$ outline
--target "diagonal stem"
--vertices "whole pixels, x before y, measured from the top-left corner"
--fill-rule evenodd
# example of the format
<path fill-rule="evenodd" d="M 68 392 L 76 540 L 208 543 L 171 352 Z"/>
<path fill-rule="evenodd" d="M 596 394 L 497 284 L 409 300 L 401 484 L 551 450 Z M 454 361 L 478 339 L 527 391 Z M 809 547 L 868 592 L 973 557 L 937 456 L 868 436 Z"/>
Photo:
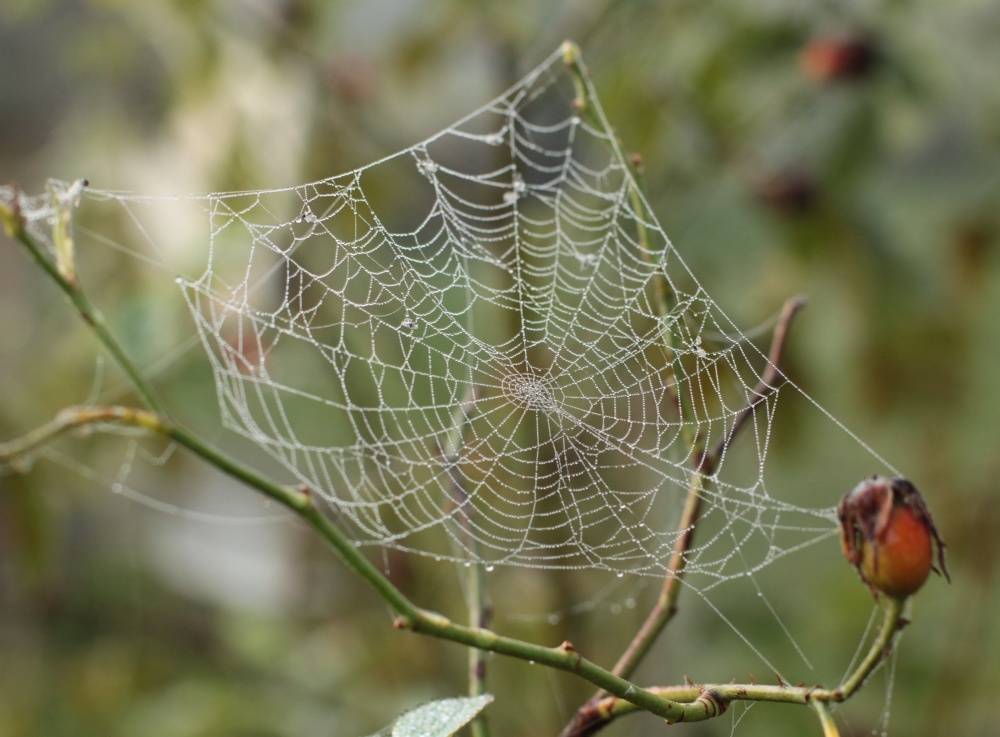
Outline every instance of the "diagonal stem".
<path fill-rule="evenodd" d="M 886 596 L 883 603 L 884 612 L 883 623 L 866 657 L 850 677 L 845 680 L 838 688 L 831 693 L 828 700 L 839 701 L 845 700 L 858 690 L 891 650 L 892 642 L 896 632 L 906 623 L 902 616 L 902 611 L 905 600 Z M 822 698 L 820 694 L 814 698 Z"/>
<path fill-rule="evenodd" d="M 130 407 L 113 406 L 67 409 L 38 431 L 0 446 L 0 464 L 10 464 L 16 459 L 10 454 L 27 452 L 72 429 L 90 425 L 98 428 L 112 423 L 145 430 L 170 439 L 217 468 L 283 505 L 308 524 L 334 551 L 348 567 L 370 584 L 398 615 L 394 622 L 395 629 L 412 631 L 539 664 L 572 673 L 643 710 L 649 711 L 670 721 L 695 721 L 713 717 L 718 707 L 711 697 L 688 704 L 675 702 L 639 687 L 586 659 L 568 641 L 552 648 L 499 635 L 485 628 L 458 625 L 442 615 L 418 608 L 381 573 L 317 506 L 314 494 L 307 488 L 280 485 L 224 454 L 180 426 L 152 412 Z"/>
<path fill-rule="evenodd" d="M 628 678 L 642 660 L 657 637 L 676 612 L 676 604 L 686 567 L 687 554 L 691 547 L 702 507 L 702 494 L 704 478 L 711 475 L 741 428 L 752 415 L 756 406 L 778 388 L 785 378 L 779 368 L 791 321 L 805 303 L 804 298 L 796 297 L 786 302 L 774 333 L 766 367 L 759 383 L 751 392 L 751 399 L 737 417 L 726 436 L 713 448 L 697 460 L 698 466 L 692 470 L 691 481 L 678 530 L 678 534 L 659 598 L 643 625 L 612 671 Z"/>
<path fill-rule="evenodd" d="M 778 389 L 786 378 L 779 368 L 791 323 L 797 313 L 805 304 L 805 299 L 800 296 L 786 301 L 773 335 L 766 366 L 756 387 L 752 390 L 747 404 L 736 417 L 729 431 L 719 443 L 697 459 L 697 467 L 692 470 L 691 480 L 674 547 L 661 591 L 655 604 L 642 625 L 612 670 L 617 675 L 627 678 L 631 676 L 675 613 L 686 567 L 687 555 L 691 547 L 701 511 L 704 478 L 712 474 L 740 430 L 752 416 L 757 405 Z M 579 728 L 593 715 L 595 706 L 606 695 L 599 692 L 586 702 L 562 731 L 561 737 L 584 734 Z"/>

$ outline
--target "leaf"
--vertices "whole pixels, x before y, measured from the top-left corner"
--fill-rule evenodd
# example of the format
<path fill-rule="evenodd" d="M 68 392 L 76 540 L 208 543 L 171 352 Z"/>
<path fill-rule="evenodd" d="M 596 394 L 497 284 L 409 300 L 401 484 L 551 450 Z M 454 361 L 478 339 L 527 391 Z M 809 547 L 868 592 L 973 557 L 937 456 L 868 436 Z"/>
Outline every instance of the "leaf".
<path fill-rule="evenodd" d="M 390 726 L 383 729 L 370 737 L 449 737 L 468 723 L 495 698 L 489 694 L 479 696 L 447 698 L 427 703 L 403 714 Z"/>

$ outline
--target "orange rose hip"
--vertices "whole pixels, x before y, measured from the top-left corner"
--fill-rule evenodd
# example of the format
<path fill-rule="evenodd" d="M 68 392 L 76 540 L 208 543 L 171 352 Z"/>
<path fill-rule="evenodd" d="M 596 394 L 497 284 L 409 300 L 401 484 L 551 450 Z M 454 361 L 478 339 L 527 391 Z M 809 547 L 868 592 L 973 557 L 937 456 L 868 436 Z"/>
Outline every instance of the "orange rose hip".
<path fill-rule="evenodd" d="M 873 476 L 865 480 L 843 497 L 838 507 L 844 555 L 875 595 L 880 592 L 895 598 L 904 598 L 914 593 L 923 585 L 932 569 L 948 577 L 944 556 L 945 545 L 937 531 L 925 502 L 917 489 L 907 479 Z M 936 545 L 938 568 L 934 564 L 934 549 Z"/>

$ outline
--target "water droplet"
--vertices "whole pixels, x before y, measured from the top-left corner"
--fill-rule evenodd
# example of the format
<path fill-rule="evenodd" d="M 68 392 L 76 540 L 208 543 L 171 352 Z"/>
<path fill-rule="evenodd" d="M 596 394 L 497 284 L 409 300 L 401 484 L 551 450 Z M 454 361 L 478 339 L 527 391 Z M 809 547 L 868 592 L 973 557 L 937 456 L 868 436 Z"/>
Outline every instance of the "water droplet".
<path fill-rule="evenodd" d="M 111 487 L 111 491 L 116 494 L 121 494 L 123 491 L 123 487 L 121 483 L 114 483 Z"/>
<path fill-rule="evenodd" d="M 622 578 L 624 577 L 624 573 L 620 571 L 616 573 L 616 577 L 618 578 Z"/>
<path fill-rule="evenodd" d="M 438 169 L 438 165 L 434 162 L 430 160 L 424 160 L 417 163 L 419 171 L 426 176 L 432 176 Z"/>
<path fill-rule="evenodd" d="M 503 200 L 505 204 L 513 204 L 518 200 L 519 196 L 516 192 L 510 191 L 506 191 L 503 196 Z"/>
<path fill-rule="evenodd" d="M 491 572 L 494 570 L 494 566 L 492 565 L 489 565 L 485 566 L 485 571 L 487 572 Z"/>
<path fill-rule="evenodd" d="M 179 285 L 183 285 L 184 281 L 182 277 L 179 276 L 174 279 L 175 284 Z"/>
<path fill-rule="evenodd" d="M 467 561 L 464 563 L 464 567 L 468 568 L 471 566 L 471 562 L 470 561 Z"/>
<path fill-rule="evenodd" d="M 434 560 L 437 562 L 441 562 L 442 561 L 442 557 L 440 556 L 435 556 Z"/>
<path fill-rule="evenodd" d="M 534 665 L 536 664 L 534 660 L 530 660 L 529 663 L 530 665 Z"/>
<path fill-rule="evenodd" d="M 574 126 L 580 124 L 582 119 L 578 116 L 573 116 L 570 121 Z"/>
<path fill-rule="evenodd" d="M 504 138 L 502 133 L 498 132 L 484 137 L 484 141 L 489 145 L 493 145 L 494 146 L 499 145 L 503 142 Z"/>

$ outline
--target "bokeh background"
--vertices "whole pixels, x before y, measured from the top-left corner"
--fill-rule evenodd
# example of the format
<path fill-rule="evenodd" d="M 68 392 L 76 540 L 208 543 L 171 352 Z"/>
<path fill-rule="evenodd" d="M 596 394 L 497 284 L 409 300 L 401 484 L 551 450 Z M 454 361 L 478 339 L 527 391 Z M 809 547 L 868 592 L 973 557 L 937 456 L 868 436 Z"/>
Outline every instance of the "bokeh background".
<path fill-rule="evenodd" d="M 40 193 L 46 179 L 87 177 L 99 188 L 168 193 L 287 186 L 350 170 L 419 141 L 500 93 L 570 37 L 580 43 L 604 107 L 627 149 L 641 154 L 652 208 L 704 287 L 741 327 L 764 323 L 791 294 L 810 297 L 788 349 L 787 370 L 802 387 L 923 489 L 949 547 L 952 586 L 934 578 L 917 599 L 889 688 L 883 673 L 837 714 L 846 735 L 880 732 L 891 692 L 890 735 L 995 735 L 1000 711 L 991 689 L 1000 675 L 997 572 L 1000 454 L 1000 5 L 986 0 L 705 3 L 627 1 L 477 3 L 461 1 L 184 0 L 7 0 L 0 7 L 0 179 Z M 187 737 L 369 734 L 421 701 L 463 693 L 466 654 L 460 647 L 392 631 L 386 607 L 295 523 L 253 521 L 279 512 L 180 454 L 131 458 L 129 439 L 78 437 L 56 447 L 57 460 L 0 477 L 0 735 Z M 0 438 L 14 437 L 87 398 L 126 402 L 130 397 L 64 301 L 12 242 L 0 240 Z M 554 644 L 568 638 L 596 661 L 610 664 L 633 631 L 657 585 L 643 581 L 616 588 L 597 574 L 507 571 L 490 578 L 499 631 Z M 872 610 L 870 597 L 842 561 L 833 538 L 761 576 L 761 586 L 814 667 L 783 658 L 782 669 L 830 685 L 844 672 Z M 211 412 L 213 387 L 197 350 L 182 351 L 190 320 L 134 259 L 80 253 L 85 282 L 167 398 Z M 771 677 L 729 627 L 692 595 L 639 678 L 657 684 Z M 496 734 L 554 734 L 591 689 L 569 677 L 494 658 L 488 684 L 501 701 L 490 709 Z M 774 429 L 772 473 L 824 488 L 841 462 L 794 412 Z M 389 553 L 375 558 L 416 601 L 462 618 L 461 571 Z M 707 724 L 672 728 L 693 735 L 819 734 L 808 710 L 763 704 Z M 232 518 L 230 525 L 150 508 L 109 490 L 125 467 L 131 483 L 172 504 Z M 747 617 L 737 623 L 748 639 L 767 653 L 791 649 L 774 616 Z M 649 716 L 632 716 L 607 734 L 659 734 L 664 726 Z M 740 607 L 722 590 L 710 600 L 728 613 Z"/>

